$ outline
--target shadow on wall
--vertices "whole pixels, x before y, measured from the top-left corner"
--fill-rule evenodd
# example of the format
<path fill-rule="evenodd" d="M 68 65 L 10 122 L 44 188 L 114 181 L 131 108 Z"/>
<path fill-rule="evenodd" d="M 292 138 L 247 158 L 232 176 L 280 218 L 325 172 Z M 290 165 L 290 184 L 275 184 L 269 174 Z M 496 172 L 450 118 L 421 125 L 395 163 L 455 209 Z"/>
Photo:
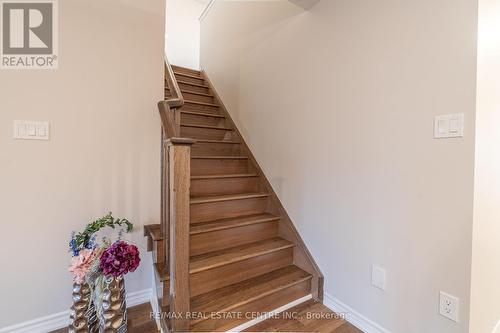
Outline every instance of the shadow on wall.
<path fill-rule="evenodd" d="M 298 6 L 299 6 L 307 10 L 311 9 L 313 6 L 317 4 L 320 0 L 288 0 L 291 2 Z"/>

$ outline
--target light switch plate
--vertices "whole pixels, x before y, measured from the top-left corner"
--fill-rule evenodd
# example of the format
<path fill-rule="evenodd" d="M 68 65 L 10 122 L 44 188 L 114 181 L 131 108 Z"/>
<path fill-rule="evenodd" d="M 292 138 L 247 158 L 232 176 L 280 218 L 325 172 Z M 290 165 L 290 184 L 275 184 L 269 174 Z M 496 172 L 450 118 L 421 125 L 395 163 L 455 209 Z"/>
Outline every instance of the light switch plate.
<path fill-rule="evenodd" d="M 434 138 L 443 138 L 464 137 L 464 113 L 459 113 L 457 114 L 452 114 L 436 116 L 434 122 Z"/>
<path fill-rule="evenodd" d="M 382 290 L 386 290 L 386 270 L 378 266 L 374 265 L 372 267 L 372 285 Z"/>
<path fill-rule="evenodd" d="M 50 136 L 49 134 L 50 130 L 49 123 L 42 121 L 36 121 L 14 120 L 14 139 L 33 140 L 49 140 Z"/>

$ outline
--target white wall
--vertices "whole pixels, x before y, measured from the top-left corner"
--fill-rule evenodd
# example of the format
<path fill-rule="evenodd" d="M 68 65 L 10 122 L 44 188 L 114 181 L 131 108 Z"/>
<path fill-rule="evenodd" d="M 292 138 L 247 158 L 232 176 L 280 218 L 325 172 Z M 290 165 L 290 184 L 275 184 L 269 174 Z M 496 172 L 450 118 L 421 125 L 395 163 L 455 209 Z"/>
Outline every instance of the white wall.
<path fill-rule="evenodd" d="M 477 122 L 475 189 L 472 271 L 471 304 L 471 332 L 491 332 L 500 318 L 500 263 L 500 156 L 499 152 L 500 142 L 500 133 L 498 129 L 500 122 L 500 34 L 500 0 L 479 0 L 479 7 L 478 76 L 477 97 Z M 500 332 L 500 328 L 495 332 Z"/>
<path fill-rule="evenodd" d="M 128 276 L 126 290 L 130 293 L 151 288 L 151 264 L 142 232 L 143 223 L 159 223 L 160 193 L 160 123 L 156 104 L 163 96 L 164 2 L 160 0 L 149 0 L 143 3 L 131 0 L 59 0 L 60 18 L 60 61 L 58 70 L 40 71 L 0 71 L 0 209 L 2 216 L 0 239 L 0 327 L 6 326 L 67 310 L 71 303 L 72 281 L 67 268 L 69 263 L 68 242 L 71 231 L 83 229 L 88 222 L 111 211 L 117 216 L 129 218 L 136 225 L 136 230 L 129 238 L 140 246 L 142 261 L 141 268 Z M 48 142 L 12 140 L 13 123 L 16 119 L 50 121 L 52 138 Z"/>
<path fill-rule="evenodd" d="M 207 72 L 298 228 L 325 275 L 325 292 L 394 333 L 468 333 L 473 186 L 477 8 L 475 0 L 424 0 L 420 1 L 322 0 L 308 12 L 297 12 L 298 7 L 282 1 L 262 2 L 218 1 L 202 22 L 201 39 L 201 66 Z M 433 118 L 436 114 L 465 113 L 465 139 L 433 140 Z M 455 323 L 438 315 L 438 294 L 440 290 L 460 297 L 460 323 Z M 370 286 L 372 263 L 387 268 L 387 290 L 383 292 Z"/>
<path fill-rule="evenodd" d="M 200 25 L 199 18 L 206 6 L 206 5 L 197 0 L 167 0 L 166 17 L 166 51 L 170 63 L 176 65 L 194 69 L 199 69 L 200 36 Z"/>

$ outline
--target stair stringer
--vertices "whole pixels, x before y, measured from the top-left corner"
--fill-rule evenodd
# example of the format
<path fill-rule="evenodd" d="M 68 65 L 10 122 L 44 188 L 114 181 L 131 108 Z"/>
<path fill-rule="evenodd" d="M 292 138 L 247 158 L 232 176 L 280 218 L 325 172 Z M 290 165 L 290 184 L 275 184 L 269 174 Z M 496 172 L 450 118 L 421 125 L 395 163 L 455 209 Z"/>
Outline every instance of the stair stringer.
<path fill-rule="evenodd" d="M 294 224 L 266 176 L 240 132 L 236 124 L 233 120 L 230 114 L 226 108 L 215 87 L 210 80 L 205 71 L 201 70 L 202 76 L 206 81 L 208 85 L 226 118 L 233 127 L 235 132 L 241 141 L 242 148 L 242 152 L 247 156 L 255 171 L 259 176 L 261 184 L 270 195 L 270 210 L 281 217 L 279 224 L 279 236 L 291 242 L 295 245 L 294 250 L 294 256 L 293 260 L 295 265 L 309 273 L 313 276 L 312 281 L 311 294 L 316 301 L 323 302 L 323 293 L 324 277 L 313 257 L 307 248 Z"/>

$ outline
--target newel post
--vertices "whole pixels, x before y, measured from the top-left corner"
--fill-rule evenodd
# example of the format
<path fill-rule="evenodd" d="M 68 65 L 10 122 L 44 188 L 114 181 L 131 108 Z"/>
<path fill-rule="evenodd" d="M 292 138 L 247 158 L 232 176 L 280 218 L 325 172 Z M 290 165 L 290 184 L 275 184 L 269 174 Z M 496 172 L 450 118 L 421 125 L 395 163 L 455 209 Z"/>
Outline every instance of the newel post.
<path fill-rule="evenodd" d="M 190 150 L 194 140 L 188 139 L 170 138 L 167 142 L 169 154 L 169 214 L 170 226 L 169 239 L 170 249 L 169 253 L 170 289 L 169 297 L 170 313 L 173 314 L 171 321 L 171 330 L 175 332 L 189 331 L 190 325 L 188 314 L 190 310 L 189 260 L 190 203 Z"/>

